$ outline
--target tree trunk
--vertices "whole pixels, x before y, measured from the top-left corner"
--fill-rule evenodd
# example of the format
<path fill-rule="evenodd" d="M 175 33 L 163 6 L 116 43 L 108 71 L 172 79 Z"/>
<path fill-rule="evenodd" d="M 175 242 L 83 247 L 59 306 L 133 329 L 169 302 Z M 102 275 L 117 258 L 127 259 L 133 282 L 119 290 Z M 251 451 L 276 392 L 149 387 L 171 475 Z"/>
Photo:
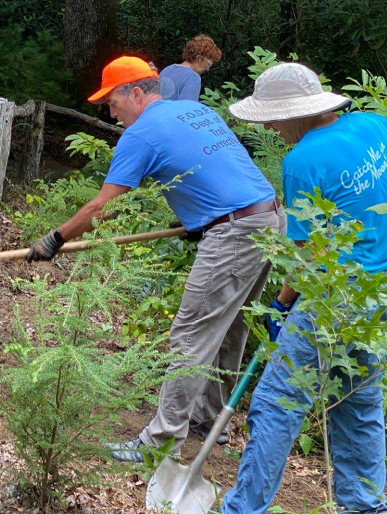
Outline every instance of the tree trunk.
<path fill-rule="evenodd" d="M 83 100 L 100 88 L 102 68 L 112 59 L 119 56 L 117 33 L 117 20 L 118 0 L 66 0 L 65 15 L 65 43 L 67 68 L 73 72 L 76 89 L 75 93 Z"/>
<path fill-rule="evenodd" d="M 297 33 L 298 29 L 298 15 L 297 0 L 280 0 L 280 20 L 281 30 L 279 40 L 280 38 L 280 57 L 286 61 L 290 53 L 296 51 L 296 43 L 298 35 Z"/>
<path fill-rule="evenodd" d="M 0 201 L 2 197 L 3 185 L 6 172 L 11 142 L 12 124 L 14 113 L 15 104 L 12 102 L 10 102 L 3 98 L 0 98 Z"/>
<path fill-rule="evenodd" d="M 234 0 L 228 0 L 228 4 L 224 23 L 224 29 L 222 37 L 221 47 L 221 51 L 224 52 L 226 46 L 226 42 L 228 37 L 229 27 L 231 19 L 232 11 Z"/>

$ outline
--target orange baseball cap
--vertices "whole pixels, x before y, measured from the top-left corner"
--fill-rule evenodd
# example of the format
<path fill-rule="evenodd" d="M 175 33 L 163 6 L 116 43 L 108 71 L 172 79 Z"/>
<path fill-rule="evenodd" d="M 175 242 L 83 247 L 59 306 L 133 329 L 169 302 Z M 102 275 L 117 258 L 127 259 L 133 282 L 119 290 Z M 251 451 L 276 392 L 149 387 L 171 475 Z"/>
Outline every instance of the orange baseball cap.
<path fill-rule="evenodd" d="M 151 67 L 151 65 L 138 57 L 124 56 L 114 60 L 103 69 L 101 89 L 90 97 L 88 99 L 89 102 L 96 104 L 100 104 L 104 102 L 104 97 L 117 87 L 121 85 L 152 77 L 158 77 L 157 71 Z"/>

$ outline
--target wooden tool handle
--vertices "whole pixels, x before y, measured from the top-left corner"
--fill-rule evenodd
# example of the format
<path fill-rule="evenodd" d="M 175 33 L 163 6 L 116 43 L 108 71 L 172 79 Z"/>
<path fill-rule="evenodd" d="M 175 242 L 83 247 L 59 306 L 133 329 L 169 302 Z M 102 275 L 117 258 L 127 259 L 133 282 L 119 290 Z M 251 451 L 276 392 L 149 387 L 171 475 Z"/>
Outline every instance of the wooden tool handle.
<path fill-rule="evenodd" d="M 178 236 L 186 231 L 183 227 L 173 229 L 169 229 L 158 231 L 113 237 L 112 240 L 117 244 L 125 244 L 142 241 L 147 241 Z M 79 241 L 66 243 L 60 248 L 59 253 L 71 253 L 79 251 L 83 251 L 99 245 L 105 241 L 103 240 L 90 241 L 88 240 Z M 0 252 L 0 260 L 19 260 L 25 258 L 30 248 L 25 248 L 23 249 Z"/>

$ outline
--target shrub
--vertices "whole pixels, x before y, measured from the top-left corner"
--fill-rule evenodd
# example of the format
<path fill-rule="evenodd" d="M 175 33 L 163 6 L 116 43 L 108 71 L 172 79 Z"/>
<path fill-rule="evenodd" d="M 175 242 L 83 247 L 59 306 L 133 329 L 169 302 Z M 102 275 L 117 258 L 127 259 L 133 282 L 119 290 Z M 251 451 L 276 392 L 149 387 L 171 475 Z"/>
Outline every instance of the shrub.
<path fill-rule="evenodd" d="M 297 312 L 303 312 L 312 322 L 313 330 L 300 333 L 317 350 L 319 366 L 306 365 L 301 369 L 294 370 L 293 364 L 287 355 L 280 355 L 282 361 L 294 371 L 288 382 L 305 392 L 318 403 L 324 441 L 328 481 L 329 501 L 332 501 L 332 494 L 329 467 L 327 425 L 327 413 L 340 401 L 362 387 L 368 387 L 371 379 L 381 385 L 386 366 L 387 343 L 386 338 L 387 321 L 382 317 L 387 306 L 387 281 L 385 273 L 370 274 L 358 264 L 350 260 L 342 263 L 343 254 L 349 260 L 351 251 L 364 227 L 359 221 L 350 219 L 342 212 L 337 210 L 334 203 L 321 197 L 320 191 L 315 187 L 315 195 L 305 194 L 306 198 L 295 200 L 294 205 L 288 212 L 300 221 L 311 220 L 311 228 L 308 241 L 302 249 L 289 239 L 269 229 L 262 235 L 251 234 L 262 255 L 273 263 L 273 273 L 278 280 L 286 278 L 287 284 L 300 294 Z M 278 347 L 278 343 L 270 342 L 262 326 L 258 332 L 265 342 L 260 349 L 261 358 L 265 361 Z M 280 313 L 257 302 L 248 311 L 254 316 L 268 313 L 275 319 L 284 319 Z M 370 371 L 358 361 L 358 352 L 365 351 L 375 357 L 375 366 Z M 295 397 L 294 402 L 284 398 L 279 400 L 287 409 L 304 408 Z M 343 389 L 343 378 L 346 374 L 351 385 L 349 392 Z M 298 328 L 288 323 L 288 330 L 293 333 Z M 341 373 L 332 373 L 339 368 Z M 378 308 L 370 314 L 372 307 Z"/>
<path fill-rule="evenodd" d="M 49 289 L 47 277 L 35 277 L 32 287 L 34 298 L 35 317 L 31 324 L 35 335 L 32 339 L 17 315 L 13 341 L 4 349 L 17 359 L 11 366 L 1 370 L 0 387 L 0 412 L 5 414 L 9 430 L 14 434 L 17 451 L 26 464 L 22 472 L 25 487 L 34 492 L 42 509 L 55 497 L 60 497 L 64 490 L 86 483 L 99 482 L 98 471 L 102 463 L 97 458 L 107 458 L 107 451 L 101 449 L 101 442 L 110 438 L 119 420 L 118 413 L 120 409 L 134 410 L 142 400 L 157 404 L 155 389 L 165 380 L 174 378 L 179 374 L 174 372 L 165 377 L 165 369 L 172 362 L 182 358 L 177 354 L 166 353 L 163 349 L 164 336 L 160 336 L 159 324 L 136 334 L 125 329 L 132 320 L 132 312 L 145 275 L 157 274 L 157 268 L 148 269 L 129 259 L 122 261 L 120 248 L 109 241 L 78 257 L 66 282 Z M 205 373 L 205 369 L 187 368 L 185 374 Z M 103 463 L 104 471 L 117 469 L 108 460 Z"/>

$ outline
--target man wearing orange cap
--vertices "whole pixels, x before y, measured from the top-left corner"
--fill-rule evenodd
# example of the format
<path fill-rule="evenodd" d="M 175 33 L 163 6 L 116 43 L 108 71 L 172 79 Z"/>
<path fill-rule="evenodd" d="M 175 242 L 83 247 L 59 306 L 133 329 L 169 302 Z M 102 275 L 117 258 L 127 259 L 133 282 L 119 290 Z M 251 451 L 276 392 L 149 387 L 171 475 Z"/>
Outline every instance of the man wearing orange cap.
<path fill-rule="evenodd" d="M 159 93 L 159 79 L 155 69 L 137 57 L 121 57 L 108 65 L 103 71 L 102 88 L 88 100 L 93 103 L 107 102 L 112 116 L 122 122 L 127 129 L 119 140 L 105 181 L 99 194 L 71 219 L 33 244 L 26 261 L 51 259 L 65 242 L 92 230 L 92 219 L 102 217 L 103 206 L 111 199 L 139 185 L 143 178 L 150 177 L 162 184 L 170 183 L 177 175 L 184 175 L 182 181 L 164 192 L 167 201 L 185 228 L 201 236 L 195 262 L 190 273 L 180 307 L 172 326 L 170 336 L 172 349 L 182 354 L 182 362 L 170 364 L 168 372 L 194 365 L 211 365 L 224 370 L 238 371 L 248 333 L 240 307 L 260 298 L 271 264 L 263 261 L 248 237 L 251 232 L 261 230 L 269 226 L 284 234 L 286 218 L 272 187 L 250 158 L 247 152 L 220 116 L 205 105 L 189 100 L 163 101 Z M 227 373 L 222 381 L 206 381 L 200 377 L 180 376 L 174 380 L 164 382 L 160 394 L 160 403 L 155 417 L 136 440 L 120 445 L 110 445 L 116 460 L 142 462 L 144 446 L 158 447 L 171 438 L 176 438 L 172 452 L 178 455 L 188 433 L 189 425 L 205 438 L 233 388 L 235 379 Z M 226 432 L 218 442 L 228 442 Z"/>

